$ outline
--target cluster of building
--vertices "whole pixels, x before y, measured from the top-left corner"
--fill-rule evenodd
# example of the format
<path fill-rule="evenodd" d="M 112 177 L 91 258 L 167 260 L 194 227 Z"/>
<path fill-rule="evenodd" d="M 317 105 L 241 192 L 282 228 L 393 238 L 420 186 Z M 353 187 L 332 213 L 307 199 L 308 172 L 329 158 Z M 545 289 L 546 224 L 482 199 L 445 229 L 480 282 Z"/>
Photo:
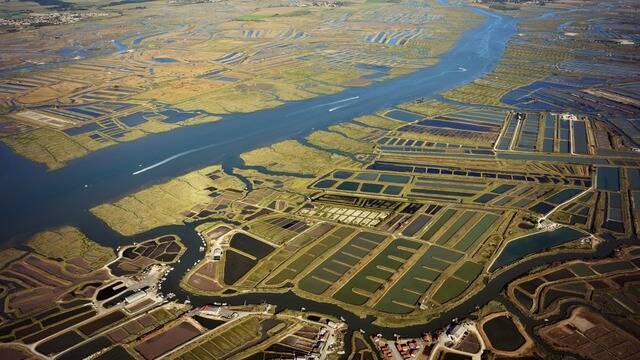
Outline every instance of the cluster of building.
<path fill-rule="evenodd" d="M 229 310 L 226 306 L 214 305 L 205 305 L 201 307 L 200 312 L 206 315 L 212 316 L 228 320 L 233 319 L 239 317 L 239 313 L 235 311 Z"/>
<path fill-rule="evenodd" d="M 464 354 L 470 358 L 479 360 L 482 353 L 485 347 L 480 339 L 480 335 L 474 322 L 466 321 L 459 322 L 455 319 L 448 327 L 438 332 L 433 336 L 429 333 L 423 333 L 420 337 L 414 338 L 400 338 L 398 337 L 394 340 L 388 340 L 379 335 L 376 337 L 372 338 L 374 344 L 381 358 L 388 360 L 405 360 L 438 358 L 444 353 Z"/>
<path fill-rule="evenodd" d="M 403 358 L 403 359 L 407 360 L 417 355 L 419 350 L 421 347 L 415 339 L 404 342 L 395 342 L 395 346 L 398 351 Z M 425 351 L 429 349 L 428 347 L 425 347 Z"/>
<path fill-rule="evenodd" d="M 330 332 L 323 326 L 315 336 L 311 336 L 300 333 L 296 333 L 295 335 L 302 337 L 308 340 L 308 342 L 298 342 L 294 347 L 295 349 L 306 353 L 306 355 L 298 354 L 295 357 L 296 360 L 313 360 L 326 359 L 326 353 L 334 351 L 337 344 L 333 341 L 330 341 L 329 337 Z M 285 346 L 289 344 L 282 344 Z"/>
<path fill-rule="evenodd" d="M 4 26 L 18 28 L 33 26 L 57 25 L 74 23 L 84 19 L 98 17 L 106 16 L 110 15 L 106 13 L 88 12 L 84 13 L 68 12 L 61 13 L 57 12 L 51 13 L 32 13 L 20 18 L 4 19 L 0 19 L 0 26 Z"/>
<path fill-rule="evenodd" d="M 424 357 L 428 357 L 431 351 L 433 340 L 431 335 L 427 333 L 422 335 L 421 339 L 399 339 L 395 341 L 389 341 L 379 336 L 373 339 L 375 345 L 386 360 L 387 359 L 408 360 L 416 358 L 420 355 Z"/>

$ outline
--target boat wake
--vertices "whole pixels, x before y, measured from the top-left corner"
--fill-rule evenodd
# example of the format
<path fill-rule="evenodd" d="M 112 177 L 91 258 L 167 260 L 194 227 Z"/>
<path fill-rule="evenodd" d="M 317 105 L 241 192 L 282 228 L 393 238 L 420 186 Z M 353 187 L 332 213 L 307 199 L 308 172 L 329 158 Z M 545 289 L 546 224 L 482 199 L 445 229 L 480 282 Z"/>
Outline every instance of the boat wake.
<path fill-rule="evenodd" d="M 336 110 L 338 110 L 347 106 L 349 105 L 342 105 L 340 106 L 334 107 L 329 109 L 329 110 L 327 111 L 332 112 Z"/>
<path fill-rule="evenodd" d="M 137 171 L 133 172 L 132 175 L 136 175 L 140 174 L 157 167 L 167 163 L 171 161 L 181 157 L 195 152 L 200 151 L 213 146 L 214 145 L 209 145 L 201 147 L 182 152 L 167 158 L 161 161 L 149 166 Z"/>
<path fill-rule="evenodd" d="M 353 96 L 355 97 L 351 97 L 335 101 L 318 105 L 311 107 L 314 108 L 322 107 L 326 106 L 339 104 L 350 101 L 356 100 L 360 98 L 360 96 Z"/>

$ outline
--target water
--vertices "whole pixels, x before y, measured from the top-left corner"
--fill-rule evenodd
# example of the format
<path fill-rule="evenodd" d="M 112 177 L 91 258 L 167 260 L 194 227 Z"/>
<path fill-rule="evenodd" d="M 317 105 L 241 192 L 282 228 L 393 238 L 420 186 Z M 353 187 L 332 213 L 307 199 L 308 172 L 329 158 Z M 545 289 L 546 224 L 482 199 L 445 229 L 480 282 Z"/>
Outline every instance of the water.
<path fill-rule="evenodd" d="M 174 58 L 166 57 L 154 57 L 153 60 L 157 62 L 164 63 L 173 63 L 179 61 L 175 59 Z"/>
<path fill-rule="evenodd" d="M 496 259 L 489 271 L 494 271 L 503 266 L 511 264 L 516 261 L 530 255 L 586 236 L 584 232 L 567 227 L 561 227 L 552 231 L 535 233 L 516 239 L 510 241 L 504 248 L 501 253 Z"/>
<path fill-rule="evenodd" d="M 112 43 L 115 46 L 117 53 L 123 53 L 128 51 L 128 46 L 125 44 L 120 40 L 113 40 Z"/>
<path fill-rule="evenodd" d="M 611 191 L 615 192 L 620 191 L 620 169 L 616 167 L 598 167 L 596 170 L 596 188 L 599 190 Z"/>
<path fill-rule="evenodd" d="M 354 66 L 360 69 L 374 71 L 374 72 L 368 75 L 363 76 L 362 78 L 368 80 L 372 80 L 377 79 L 383 77 L 387 75 L 391 69 L 390 67 L 382 65 L 369 64 L 365 63 L 359 63 Z"/>
<path fill-rule="evenodd" d="M 401 110 L 393 110 L 389 112 L 384 115 L 393 119 L 402 121 L 411 122 L 422 119 L 425 117 L 422 115 L 412 113 Z"/>
<path fill-rule="evenodd" d="M 91 52 L 84 49 L 75 49 L 66 47 L 58 50 L 55 54 L 66 57 L 65 59 L 51 62 L 30 64 L 5 67 L 0 68 L 0 77 L 11 76 L 19 72 L 23 72 L 25 73 L 36 70 L 42 70 L 66 64 L 71 64 L 77 61 L 74 57 L 78 56 L 82 58 L 96 57 L 106 54 L 103 51 Z M 111 42 L 118 54 L 126 52 L 128 50 L 128 46 L 124 44 L 121 40 L 112 40 Z"/>
<path fill-rule="evenodd" d="M 87 50 L 82 48 L 66 47 L 64 47 L 55 52 L 57 53 L 57 54 L 64 57 L 75 57 L 77 56 L 82 57 L 86 57 L 88 54 Z"/>
<path fill-rule="evenodd" d="M 516 30 L 516 20 L 480 10 L 473 10 L 487 16 L 487 20 L 479 26 L 463 34 L 451 50 L 444 54 L 438 64 L 411 74 L 365 87 L 349 88 L 338 94 L 323 96 L 308 100 L 287 103 L 279 107 L 252 113 L 227 115 L 219 122 L 180 128 L 170 132 L 158 134 L 98 151 L 71 162 L 64 169 L 48 172 L 43 165 L 33 163 L 14 154 L 4 145 L 0 146 L 0 158 L 5 169 L 11 169 L 0 174 L 0 196 L 3 200 L 0 211 L 3 222 L 0 233 L 5 244 L 19 243 L 29 236 L 44 229 L 64 225 L 71 225 L 95 221 L 87 210 L 102 203 L 115 200 L 129 193 L 211 164 L 222 163 L 227 168 L 241 165 L 238 154 L 288 138 L 302 138 L 312 131 L 422 97 L 428 97 L 472 81 L 493 69 L 499 60 L 507 42 Z M 134 176 L 136 171 L 177 155 L 186 154 Z M 339 104 L 339 109 L 331 103 L 352 99 Z M 94 240 L 110 245 L 99 237 Z"/>

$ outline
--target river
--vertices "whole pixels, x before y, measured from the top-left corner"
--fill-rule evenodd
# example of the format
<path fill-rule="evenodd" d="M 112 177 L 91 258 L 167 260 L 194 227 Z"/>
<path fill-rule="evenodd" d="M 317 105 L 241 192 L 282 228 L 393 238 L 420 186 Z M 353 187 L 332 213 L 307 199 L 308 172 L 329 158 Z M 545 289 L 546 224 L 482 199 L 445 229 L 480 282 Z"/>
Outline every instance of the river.
<path fill-rule="evenodd" d="M 464 33 L 437 64 L 410 74 L 364 87 L 349 88 L 338 94 L 322 96 L 303 101 L 289 102 L 276 108 L 249 113 L 228 115 L 218 122 L 180 128 L 170 132 L 150 135 L 144 138 L 104 149 L 72 161 L 63 169 L 48 172 L 44 165 L 34 163 L 15 154 L 4 145 L 0 145 L 0 157 L 4 170 L 0 175 L 0 216 L 3 220 L 0 236 L 5 246 L 19 244 L 31 235 L 41 230 L 63 225 L 77 225 L 93 221 L 88 210 L 97 205 L 114 200 L 135 191 L 211 164 L 222 163 L 227 168 L 243 165 L 238 156 L 244 152 L 288 138 L 301 138 L 316 130 L 422 97 L 429 97 L 474 80 L 493 69 L 500 59 L 507 42 L 516 31 L 517 20 L 478 9 L 473 9 L 487 18 L 482 24 Z M 174 159 L 136 175 L 132 173 L 171 158 Z M 111 245 L 101 240 L 105 235 L 94 240 Z"/>

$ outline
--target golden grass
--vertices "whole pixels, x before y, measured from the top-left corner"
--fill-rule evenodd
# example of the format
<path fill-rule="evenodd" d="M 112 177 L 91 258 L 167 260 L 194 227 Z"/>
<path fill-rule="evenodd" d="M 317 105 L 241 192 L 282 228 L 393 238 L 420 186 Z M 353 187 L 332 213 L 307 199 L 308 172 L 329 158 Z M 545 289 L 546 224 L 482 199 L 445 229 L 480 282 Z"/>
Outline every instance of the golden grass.
<path fill-rule="evenodd" d="M 59 229 L 46 231 L 37 234 L 29 240 L 28 245 L 40 254 L 50 258 L 57 259 L 59 258 L 65 261 L 77 258 L 84 259 L 92 269 L 97 269 L 105 265 L 116 258 L 113 249 L 98 244 L 87 238 L 79 229 L 67 226 Z"/>
<path fill-rule="evenodd" d="M 501 98 L 512 90 L 545 78 L 555 72 L 555 65 L 570 58 L 565 49 L 544 47 L 543 45 L 514 43 L 509 43 L 499 65 L 490 73 L 464 86 L 442 93 L 445 98 L 466 103 L 497 106 L 503 106 Z"/>
<path fill-rule="evenodd" d="M 327 171 L 337 166 L 351 167 L 357 165 L 357 163 L 345 157 L 305 146 L 294 140 L 288 140 L 241 154 L 241 158 L 247 165 L 254 166 L 262 166 L 271 170 L 284 172 L 305 174 L 306 175 L 317 175 Z"/>
<path fill-rule="evenodd" d="M 55 100 L 89 85 L 87 84 L 69 81 L 61 81 L 61 82 L 47 86 L 39 87 L 34 90 L 24 94 L 18 98 L 18 101 L 24 104 L 35 104 Z"/>
<path fill-rule="evenodd" d="M 378 116 L 366 115 L 368 116 L 362 116 L 354 119 L 353 121 L 367 126 L 385 129 L 390 130 L 406 124 L 405 122 L 401 121 L 394 120 Z"/>
<path fill-rule="evenodd" d="M 409 111 L 425 115 L 425 116 L 432 117 L 441 115 L 449 113 L 460 109 L 460 107 L 455 105 L 443 103 L 436 100 L 431 100 L 430 100 L 405 103 L 398 106 L 400 108 Z"/>
<path fill-rule="evenodd" d="M 14 152 L 32 161 L 45 164 L 51 170 L 63 167 L 67 161 L 84 156 L 89 152 L 85 147 L 70 137 L 61 132 L 46 128 L 40 128 L 27 132 L 9 136 L 2 139 Z"/>
<path fill-rule="evenodd" d="M 340 133 L 345 136 L 354 139 L 361 140 L 366 139 L 370 137 L 378 131 L 377 129 L 371 127 L 360 125 L 353 123 L 342 123 L 336 125 L 330 126 L 329 129 L 334 132 Z"/>
<path fill-rule="evenodd" d="M 130 235 L 142 232 L 160 226 L 172 224 L 180 224 L 188 211 L 197 205 L 210 202 L 208 187 L 244 189 L 244 185 L 240 180 L 221 171 L 221 166 L 210 166 L 176 178 L 164 183 L 152 186 L 125 197 L 113 203 L 102 204 L 91 209 L 91 212 L 121 234 Z M 212 180 L 208 175 L 216 173 L 219 178 Z"/>
<path fill-rule="evenodd" d="M 339 133 L 328 131 L 319 130 L 306 137 L 307 141 L 322 148 L 331 149 L 352 153 L 368 153 L 372 152 L 374 147 L 373 144 L 349 138 Z"/>

